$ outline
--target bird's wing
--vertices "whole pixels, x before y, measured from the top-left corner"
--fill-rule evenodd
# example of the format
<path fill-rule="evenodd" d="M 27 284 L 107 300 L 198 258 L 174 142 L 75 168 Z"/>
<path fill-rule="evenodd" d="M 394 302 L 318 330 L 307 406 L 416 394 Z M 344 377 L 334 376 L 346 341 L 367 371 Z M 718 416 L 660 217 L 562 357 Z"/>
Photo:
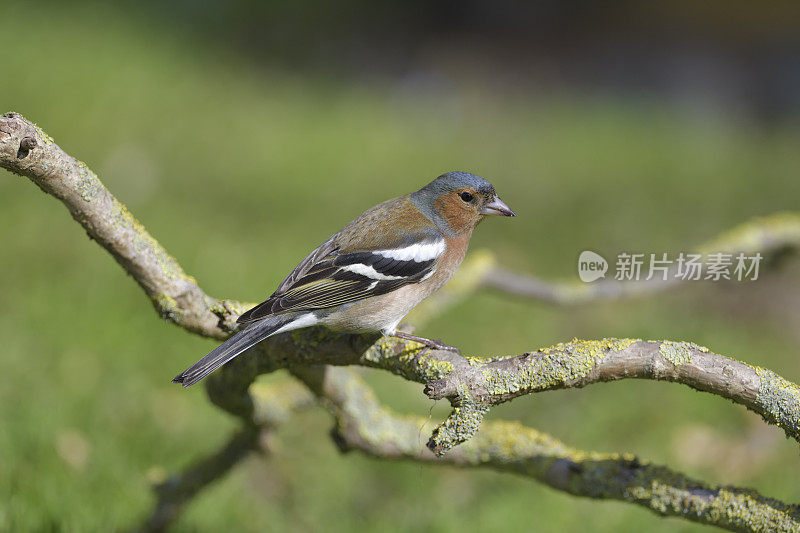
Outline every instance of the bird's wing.
<path fill-rule="evenodd" d="M 389 248 L 362 250 L 348 249 L 345 253 L 336 245 L 336 235 L 324 243 L 305 258 L 289 275 L 270 298 L 239 317 L 239 323 L 251 322 L 276 313 L 321 309 L 327 308 L 387 293 L 408 284 L 422 281 L 434 273 L 437 259 L 444 253 L 446 246 L 444 238 L 438 233 L 426 232 L 403 240 L 404 244 Z"/>

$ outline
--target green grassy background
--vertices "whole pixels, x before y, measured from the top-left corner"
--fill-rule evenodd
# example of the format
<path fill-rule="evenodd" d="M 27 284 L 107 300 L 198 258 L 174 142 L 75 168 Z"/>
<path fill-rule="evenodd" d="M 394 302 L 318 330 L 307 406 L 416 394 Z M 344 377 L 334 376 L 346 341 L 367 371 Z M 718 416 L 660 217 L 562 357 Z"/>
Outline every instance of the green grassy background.
<path fill-rule="evenodd" d="M 609 257 L 621 251 L 683 251 L 750 217 L 797 208 L 800 128 L 789 123 L 766 130 L 729 118 L 696 116 L 648 99 L 579 94 L 531 95 L 458 79 L 441 91 L 418 91 L 387 82 L 359 82 L 263 68 L 214 43 L 204 42 L 110 8 L 70 9 L 13 2 L 4 6 L 4 70 L 0 105 L 38 122 L 67 152 L 85 161 L 211 295 L 249 300 L 265 297 L 304 254 L 364 209 L 384 199 L 414 190 L 444 170 L 467 169 L 488 177 L 519 217 L 482 223 L 472 247 L 493 249 L 506 267 L 547 277 L 571 278 L 579 251 L 590 248 Z M 105 252 L 87 238 L 59 203 L 24 179 L 2 171 L 0 182 L 0 357 L 0 529 L 75 531 L 120 529 L 136 523 L 153 504 L 147 481 L 185 465 L 224 442 L 235 422 L 209 405 L 201 388 L 182 390 L 168 380 L 214 345 L 160 321 L 140 291 Z M 661 519 L 632 505 L 577 499 L 514 476 L 338 455 L 328 437 L 329 417 L 313 410 L 279 431 L 275 457 L 255 458 L 197 498 L 177 525 L 177 530 L 297 531 L 370 529 L 451 531 L 464 530 L 695 530 L 701 526 Z M 752 284 L 696 284 L 645 300 L 562 309 L 482 291 L 424 327 L 420 334 L 442 338 L 476 355 L 516 353 L 564 340 L 610 336 L 689 340 L 774 370 L 794 381 L 800 380 L 798 261 L 788 261 L 777 271 Z M 629 381 L 522 398 L 493 410 L 492 417 L 517 419 L 582 448 L 632 452 L 713 482 L 742 484 L 791 502 L 800 499 L 797 446 L 739 406 L 673 384 Z M 378 372 L 364 372 L 383 400 L 400 411 L 440 417 L 447 407 L 425 400 L 421 387 Z M 425 441 L 433 423 L 419 432 Z"/>

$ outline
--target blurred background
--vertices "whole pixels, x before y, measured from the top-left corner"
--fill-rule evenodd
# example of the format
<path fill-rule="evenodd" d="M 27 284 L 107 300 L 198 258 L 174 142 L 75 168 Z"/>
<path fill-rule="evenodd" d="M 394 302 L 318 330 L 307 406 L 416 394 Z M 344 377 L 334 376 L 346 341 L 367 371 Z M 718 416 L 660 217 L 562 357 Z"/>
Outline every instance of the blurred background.
<path fill-rule="evenodd" d="M 800 8 L 796 1 L 540 2 L 307 0 L 73 2 L 5 0 L 2 4 L 4 68 L 0 105 L 39 123 L 68 153 L 85 161 L 211 295 L 251 301 L 265 297 L 304 254 L 368 206 L 415 189 L 446 170 L 470 170 L 491 179 L 519 218 L 482 223 L 471 246 L 493 250 L 506 268 L 554 279 L 576 279 L 576 257 L 586 248 L 612 258 L 619 252 L 682 252 L 751 217 L 798 208 L 800 190 Z M 144 295 L 101 248 L 89 240 L 60 204 L 23 179 L 0 170 L 0 365 L 0 529 L 74 531 L 121 529 L 136 523 L 153 504 L 149 484 L 223 444 L 236 422 L 209 404 L 201 387 L 183 391 L 169 379 L 215 345 L 158 320 Z M 370 529 L 448 531 L 552 530 L 647 531 L 700 530 L 700 526 L 660 518 L 628 504 L 578 499 L 503 473 L 371 460 L 357 453 L 340 456 L 327 436 L 332 421 L 317 409 L 281 429 L 274 458 L 254 458 L 197 498 L 176 530 L 298 531 Z M 753 283 L 695 283 L 646 299 L 565 309 L 482 291 L 418 331 L 456 344 L 467 354 L 513 354 L 573 338 L 626 337 L 690 340 L 800 381 L 800 262 L 791 257 Z M 711 482 L 751 486 L 790 503 L 800 500 L 797 445 L 741 407 L 675 384 L 627 381 L 522 398 L 493 410 L 492 417 L 516 419 L 587 450 L 631 452 Z M 423 443 L 448 406 L 425 399 L 420 387 L 384 373 L 364 371 L 384 402 L 400 411 L 433 418 L 419 433 Z"/>

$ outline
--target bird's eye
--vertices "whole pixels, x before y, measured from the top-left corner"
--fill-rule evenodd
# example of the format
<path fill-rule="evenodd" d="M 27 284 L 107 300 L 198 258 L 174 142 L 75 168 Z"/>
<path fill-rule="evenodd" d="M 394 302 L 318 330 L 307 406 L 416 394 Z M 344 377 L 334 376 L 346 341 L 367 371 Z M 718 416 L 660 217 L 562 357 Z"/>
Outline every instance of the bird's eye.
<path fill-rule="evenodd" d="M 465 202 L 471 202 L 474 198 L 472 194 L 468 192 L 465 191 L 459 194 L 460 198 Z"/>

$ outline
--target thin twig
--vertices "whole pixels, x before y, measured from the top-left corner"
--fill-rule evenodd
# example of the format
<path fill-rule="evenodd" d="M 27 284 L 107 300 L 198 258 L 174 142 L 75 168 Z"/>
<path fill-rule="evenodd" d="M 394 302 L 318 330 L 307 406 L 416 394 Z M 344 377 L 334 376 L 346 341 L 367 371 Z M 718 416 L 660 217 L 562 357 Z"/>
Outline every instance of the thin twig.
<path fill-rule="evenodd" d="M 155 532 L 164 531 L 179 518 L 185 504 L 206 488 L 226 475 L 230 470 L 256 450 L 267 456 L 270 452 L 267 444 L 269 435 L 276 426 L 285 422 L 295 413 L 314 404 L 315 400 L 308 390 L 294 380 L 280 385 L 253 387 L 251 393 L 257 408 L 258 414 L 254 421 L 245 421 L 242 428 L 235 431 L 226 443 L 218 450 L 201 459 L 179 472 L 171 475 L 153 487 L 156 497 L 156 503 L 153 511 L 138 530 Z"/>
<path fill-rule="evenodd" d="M 226 475 L 234 467 L 258 447 L 260 433 L 255 427 L 249 426 L 236 432 L 221 449 L 202 459 L 179 473 L 172 475 L 154 487 L 157 499 L 154 510 L 141 527 L 140 531 L 153 532 L 166 531 L 180 516 L 183 506 L 203 490 Z"/>
<path fill-rule="evenodd" d="M 526 274 L 512 272 L 496 265 L 487 271 L 481 281 L 481 286 L 517 296 L 545 302 L 556 305 L 572 306 L 597 301 L 611 301 L 644 296 L 685 285 L 691 278 L 679 275 L 677 268 L 669 268 L 664 276 L 655 276 L 648 280 L 632 280 L 602 279 L 588 283 L 573 281 L 548 281 Z M 697 247 L 693 252 L 700 254 L 718 253 L 735 255 L 741 253 L 751 256 L 756 253 L 762 254 L 765 265 L 769 265 L 774 257 L 788 251 L 800 249 L 800 214 L 788 212 L 752 219 Z"/>

